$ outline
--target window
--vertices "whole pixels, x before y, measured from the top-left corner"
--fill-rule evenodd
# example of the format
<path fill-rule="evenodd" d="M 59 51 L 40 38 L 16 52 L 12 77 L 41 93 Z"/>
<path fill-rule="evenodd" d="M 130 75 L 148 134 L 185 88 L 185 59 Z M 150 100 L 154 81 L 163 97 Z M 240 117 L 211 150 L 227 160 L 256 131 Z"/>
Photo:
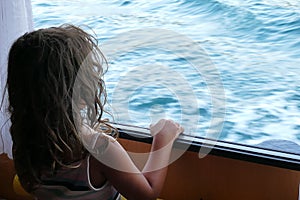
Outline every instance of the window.
<path fill-rule="evenodd" d="M 300 43 L 299 34 L 300 6 L 292 1 L 263 1 L 260 5 L 250 1 L 150 1 L 100 1 L 96 0 L 82 1 L 60 1 L 32 0 L 35 28 L 45 27 L 67 23 L 90 26 L 96 33 L 100 42 L 100 47 L 109 58 L 109 69 L 105 77 L 111 107 L 106 108 L 111 111 L 117 123 L 144 127 L 161 117 L 171 118 L 184 124 L 186 131 L 185 139 L 194 140 L 199 143 L 212 141 L 216 152 L 226 149 L 230 152 L 243 152 L 249 156 L 256 154 L 271 160 L 289 160 L 293 163 L 299 163 L 300 147 L 300 85 L 299 75 Z"/>

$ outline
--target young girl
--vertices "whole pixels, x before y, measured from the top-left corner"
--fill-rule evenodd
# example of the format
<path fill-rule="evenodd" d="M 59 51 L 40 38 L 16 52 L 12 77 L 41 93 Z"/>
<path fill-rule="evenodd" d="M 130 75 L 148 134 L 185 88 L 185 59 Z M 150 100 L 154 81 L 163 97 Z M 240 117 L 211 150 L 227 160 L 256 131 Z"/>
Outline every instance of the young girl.
<path fill-rule="evenodd" d="M 107 62 L 97 46 L 97 40 L 79 28 L 71 25 L 63 26 L 37 30 L 23 35 L 12 45 L 9 55 L 7 85 L 12 126 L 10 130 L 13 141 L 13 155 L 16 170 L 22 185 L 26 190 L 38 199 L 119 199 L 119 192 L 128 199 L 154 199 L 158 197 L 162 188 L 166 175 L 168 162 L 173 142 L 183 130 L 180 125 L 170 120 L 161 120 L 150 128 L 153 139 L 150 155 L 142 171 L 137 168 L 121 145 L 117 142 L 115 138 L 101 131 L 103 127 L 111 132 L 117 132 L 102 119 L 106 97 L 105 85 L 102 79 L 103 73 L 103 65 Z"/>

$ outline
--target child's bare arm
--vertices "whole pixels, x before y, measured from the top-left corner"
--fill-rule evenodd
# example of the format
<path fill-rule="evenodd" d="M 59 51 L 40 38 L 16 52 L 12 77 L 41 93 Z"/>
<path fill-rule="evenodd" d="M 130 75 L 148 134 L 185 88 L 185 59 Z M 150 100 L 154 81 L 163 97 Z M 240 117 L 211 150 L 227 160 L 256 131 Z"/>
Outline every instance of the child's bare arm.
<path fill-rule="evenodd" d="M 151 152 L 143 170 L 141 172 L 134 164 L 128 154 L 118 142 L 110 142 L 103 154 L 99 155 L 92 155 L 99 161 L 99 173 L 103 173 L 104 175 L 119 192 L 129 200 L 140 199 L 144 200 L 157 198 L 163 187 L 164 181 L 166 176 L 169 159 L 173 143 L 179 134 L 183 132 L 183 128 L 178 124 L 170 120 L 161 120 L 156 124 L 150 127 L 151 133 L 153 136 L 153 140 Z"/>

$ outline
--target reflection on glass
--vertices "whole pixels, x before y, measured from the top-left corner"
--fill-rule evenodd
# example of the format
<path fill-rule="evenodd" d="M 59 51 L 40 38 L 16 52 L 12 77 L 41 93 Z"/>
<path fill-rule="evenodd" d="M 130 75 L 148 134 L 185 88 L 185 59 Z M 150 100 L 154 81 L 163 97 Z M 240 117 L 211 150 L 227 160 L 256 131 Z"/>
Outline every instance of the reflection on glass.
<path fill-rule="evenodd" d="M 300 5 L 293 0 L 237 1 L 229 0 L 217 1 L 213 0 L 201 1 L 193 0 L 165 1 L 101 1 L 97 0 L 81 1 L 64 1 L 32 0 L 35 29 L 65 23 L 73 23 L 77 25 L 86 25 L 92 28 L 99 38 L 100 46 L 115 36 L 135 29 L 158 28 L 170 30 L 188 37 L 204 49 L 217 70 L 224 89 L 226 104 L 226 116 L 220 121 L 224 127 L 217 139 L 243 144 L 253 145 L 287 151 L 292 151 L 299 154 L 300 132 L 300 78 L 299 74 L 300 48 Z M 189 61 L 197 59 L 199 55 L 178 56 L 172 52 L 150 47 L 148 48 L 138 48 L 125 53 L 110 61 L 110 66 L 105 78 L 110 99 L 113 101 L 115 88 L 128 72 L 135 69 L 139 69 L 133 78 L 139 79 L 139 71 L 145 66 L 160 66 L 167 67 L 181 76 L 194 94 L 196 105 L 191 106 L 188 114 L 192 116 L 199 115 L 196 131 L 190 134 L 205 136 L 211 127 L 213 105 L 208 83 L 203 74 L 196 71 Z M 145 86 L 141 80 L 140 86 L 135 86 L 129 91 L 123 91 L 124 97 L 130 91 L 131 96 L 126 101 L 128 116 L 122 119 L 122 114 L 116 114 L 115 118 L 117 122 L 147 127 L 154 120 L 162 116 L 172 118 L 188 126 L 190 121 L 182 117 L 182 104 L 189 104 L 189 99 L 181 100 L 177 97 L 182 95 L 161 84 L 165 77 L 156 69 L 157 77 L 156 84 L 152 83 Z M 173 84 L 174 88 L 181 88 L 181 81 Z M 113 112 L 115 108 L 108 108 Z"/>

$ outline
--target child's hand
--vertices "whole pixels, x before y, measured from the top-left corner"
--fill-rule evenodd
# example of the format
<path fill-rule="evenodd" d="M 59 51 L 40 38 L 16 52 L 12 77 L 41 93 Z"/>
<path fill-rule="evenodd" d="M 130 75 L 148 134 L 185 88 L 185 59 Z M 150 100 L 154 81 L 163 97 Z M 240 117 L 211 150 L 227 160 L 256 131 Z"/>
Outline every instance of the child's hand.
<path fill-rule="evenodd" d="M 166 119 L 162 119 L 157 122 L 157 123 L 153 125 L 151 123 L 150 127 L 150 131 L 152 136 L 156 139 L 160 140 L 160 141 L 168 143 L 172 141 L 173 142 L 179 135 L 179 134 L 183 133 L 184 129 L 183 127 L 182 127 L 177 123 L 171 120 Z"/>

